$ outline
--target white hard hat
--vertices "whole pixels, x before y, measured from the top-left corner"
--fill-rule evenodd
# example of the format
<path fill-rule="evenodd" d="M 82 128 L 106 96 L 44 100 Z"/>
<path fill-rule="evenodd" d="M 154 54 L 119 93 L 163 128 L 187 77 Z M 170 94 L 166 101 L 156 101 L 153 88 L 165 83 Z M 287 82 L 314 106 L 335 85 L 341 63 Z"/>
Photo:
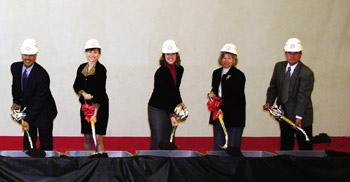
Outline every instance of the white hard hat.
<path fill-rule="evenodd" d="M 177 53 L 179 51 L 178 44 L 173 40 L 168 40 L 164 41 L 164 42 L 162 46 L 162 53 Z"/>
<path fill-rule="evenodd" d="M 297 38 L 290 38 L 290 40 L 289 38 L 285 44 L 284 48 L 285 52 L 298 52 L 302 51 L 302 45 L 301 41 Z"/>
<path fill-rule="evenodd" d="M 38 53 L 38 46 L 37 42 L 33 39 L 31 38 L 27 38 L 29 39 L 25 39 L 21 47 L 21 54 L 32 55 L 34 55 Z"/>
<path fill-rule="evenodd" d="M 221 50 L 221 52 L 226 52 L 231 53 L 237 55 L 237 49 L 236 45 L 235 45 L 231 43 L 226 43 L 228 44 L 225 44 Z"/>
<path fill-rule="evenodd" d="M 94 39 L 90 39 L 86 42 L 85 46 L 85 50 L 88 49 L 97 48 L 101 49 L 101 47 L 98 41 L 99 40 Z"/>

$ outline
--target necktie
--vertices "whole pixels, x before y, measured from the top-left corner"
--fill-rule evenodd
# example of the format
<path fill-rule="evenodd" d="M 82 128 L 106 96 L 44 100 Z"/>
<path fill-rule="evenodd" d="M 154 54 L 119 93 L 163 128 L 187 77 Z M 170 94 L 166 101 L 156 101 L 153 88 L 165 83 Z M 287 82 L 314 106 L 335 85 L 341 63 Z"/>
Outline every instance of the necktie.
<path fill-rule="evenodd" d="M 284 77 L 282 89 L 281 100 L 284 105 L 288 100 L 289 91 L 290 77 L 291 73 L 290 75 L 291 68 L 289 67 L 288 66 L 288 71 L 286 72 Z"/>
<path fill-rule="evenodd" d="M 22 75 L 22 91 L 23 91 L 26 85 L 28 78 L 27 72 L 26 69 L 25 69 Z"/>

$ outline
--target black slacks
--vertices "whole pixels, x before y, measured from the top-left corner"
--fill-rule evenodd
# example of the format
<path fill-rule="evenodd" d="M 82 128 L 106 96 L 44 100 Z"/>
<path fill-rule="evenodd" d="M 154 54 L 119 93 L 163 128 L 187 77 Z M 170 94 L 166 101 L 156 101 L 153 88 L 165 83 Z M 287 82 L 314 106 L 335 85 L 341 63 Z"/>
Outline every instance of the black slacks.
<path fill-rule="evenodd" d="M 172 126 L 171 121 L 169 116 L 164 109 L 156 108 L 157 107 L 148 106 L 148 119 L 151 132 L 151 141 L 150 150 L 160 150 L 159 146 L 160 142 L 168 142 L 170 141 L 170 137 L 172 130 Z M 175 140 L 174 138 L 173 143 Z"/>
<path fill-rule="evenodd" d="M 280 146 L 280 150 L 293 150 L 295 142 L 295 137 L 296 137 L 299 149 L 300 150 L 313 150 L 313 146 L 311 142 L 307 142 L 305 137 L 301 131 L 295 129 L 289 124 L 283 121 L 280 121 L 280 129 L 281 135 L 280 140 L 281 144 Z M 302 128 L 305 131 L 309 138 L 313 137 L 312 136 L 312 125 Z"/>
<path fill-rule="evenodd" d="M 53 150 L 53 136 L 52 132 L 53 128 L 52 126 L 48 128 L 43 129 L 41 128 L 37 128 L 32 125 L 31 124 L 29 131 L 29 133 L 33 143 L 33 148 L 36 149 L 37 149 L 36 144 L 38 134 L 39 134 L 40 148 L 43 150 Z M 30 146 L 30 144 L 26 133 L 24 133 L 23 142 L 23 146 L 24 150 L 28 150 L 31 149 Z"/>

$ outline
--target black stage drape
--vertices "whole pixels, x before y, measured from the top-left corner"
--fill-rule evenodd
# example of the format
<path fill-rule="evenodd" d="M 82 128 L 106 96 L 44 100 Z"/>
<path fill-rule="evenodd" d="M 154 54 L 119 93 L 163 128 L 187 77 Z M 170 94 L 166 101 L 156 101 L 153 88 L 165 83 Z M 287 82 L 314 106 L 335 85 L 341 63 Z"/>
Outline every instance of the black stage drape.
<path fill-rule="evenodd" d="M 138 156 L 115 158 L 64 157 L 42 158 L 22 158 L 0 157 L 0 181 L 41 181 L 45 182 L 68 181 L 111 182 L 115 181 L 136 182 L 166 182 L 213 182 L 246 181 L 253 182 L 257 181 L 310 182 L 345 182 L 350 181 L 350 156 L 328 157 L 299 157 L 283 155 L 270 157 L 227 157 L 208 155 L 197 157 L 173 157 Z"/>

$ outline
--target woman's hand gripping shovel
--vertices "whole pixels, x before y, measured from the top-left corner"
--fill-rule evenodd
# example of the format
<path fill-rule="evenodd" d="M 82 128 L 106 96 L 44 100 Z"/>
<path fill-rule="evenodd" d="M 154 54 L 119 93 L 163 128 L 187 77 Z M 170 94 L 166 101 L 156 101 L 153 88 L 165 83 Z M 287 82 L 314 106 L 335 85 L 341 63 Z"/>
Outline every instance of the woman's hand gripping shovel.
<path fill-rule="evenodd" d="M 162 150 L 172 150 L 180 148 L 174 144 L 175 133 L 178 126 L 178 123 L 182 123 L 185 122 L 188 116 L 188 112 L 187 107 L 183 104 L 179 104 L 174 110 L 174 115 L 177 122 L 173 127 L 172 132 L 170 136 L 170 141 L 168 142 L 160 142 L 158 147 Z"/>
<path fill-rule="evenodd" d="M 233 157 L 244 157 L 240 149 L 240 147 L 229 147 L 228 144 L 229 137 L 228 136 L 227 130 L 224 123 L 223 116 L 222 112 L 219 113 L 220 106 L 222 102 L 222 100 L 218 97 L 212 97 L 209 93 L 207 96 L 209 100 L 208 99 L 207 105 L 209 110 L 213 112 L 212 115 L 212 119 L 214 120 L 219 119 L 219 121 L 223 130 L 225 137 L 225 144 L 222 146 L 220 146 L 226 153 Z"/>
<path fill-rule="evenodd" d="M 21 110 L 20 108 L 16 109 L 12 109 L 12 113 L 13 112 L 11 115 L 13 120 L 15 121 L 22 126 L 23 131 L 26 133 L 28 140 L 30 144 L 30 150 L 26 151 L 26 155 L 27 154 L 32 157 L 41 158 L 46 156 L 46 154 L 43 150 L 39 148 L 40 149 L 34 149 L 32 140 L 29 133 L 29 124 L 28 127 L 26 127 L 24 126 L 28 124 L 24 121 L 25 116 L 26 118 L 26 114 L 24 111 L 26 110 L 26 106 L 21 112 Z"/>
<path fill-rule="evenodd" d="M 213 120 L 217 120 L 215 119 L 219 118 L 219 121 L 222 127 L 223 131 L 225 135 L 225 142 L 224 146 L 219 146 L 223 149 L 227 149 L 228 147 L 228 135 L 226 127 L 224 122 L 222 113 L 218 114 L 222 100 L 218 97 L 211 97 L 209 93 L 208 95 L 208 99 L 209 99 L 207 103 L 208 109 L 213 112 L 212 117 Z"/>

